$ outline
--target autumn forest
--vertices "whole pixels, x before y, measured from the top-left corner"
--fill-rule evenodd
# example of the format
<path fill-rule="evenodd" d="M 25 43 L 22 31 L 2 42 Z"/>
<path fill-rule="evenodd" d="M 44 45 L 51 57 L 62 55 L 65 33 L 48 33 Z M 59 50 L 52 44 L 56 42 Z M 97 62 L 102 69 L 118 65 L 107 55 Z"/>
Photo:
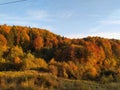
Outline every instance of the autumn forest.
<path fill-rule="evenodd" d="M 56 77 L 61 78 L 73 80 L 82 80 L 93 81 L 101 83 L 116 82 L 120 82 L 120 40 L 112 39 L 108 39 L 100 37 L 88 37 L 80 39 L 71 39 L 58 35 L 55 34 L 47 30 L 38 28 L 34 28 L 22 26 L 16 26 L 0 25 L 0 71 L 3 72 L 7 72 L 12 71 L 17 72 L 15 71 L 21 72 L 31 70 L 36 71 L 40 73 L 47 73 L 51 74 Z M 58 88 L 56 84 L 51 85 L 56 88 Z M 39 80 L 37 78 L 37 83 L 40 84 Z M 24 89 L 27 90 L 34 90 L 32 89 Z M 1 84 L 2 80 L 1 82 L 0 80 L 0 86 Z M 84 90 L 88 90 L 90 89 L 86 89 Z"/>

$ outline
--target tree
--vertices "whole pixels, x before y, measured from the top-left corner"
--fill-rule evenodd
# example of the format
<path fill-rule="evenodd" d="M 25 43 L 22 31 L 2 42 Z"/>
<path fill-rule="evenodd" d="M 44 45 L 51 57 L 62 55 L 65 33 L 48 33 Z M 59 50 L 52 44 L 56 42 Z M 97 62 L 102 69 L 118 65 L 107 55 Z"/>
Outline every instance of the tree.
<path fill-rule="evenodd" d="M 7 41 L 5 37 L 1 34 L 0 35 L 0 45 L 2 46 L 6 46 L 7 45 Z"/>
<path fill-rule="evenodd" d="M 24 56 L 24 53 L 21 47 L 17 46 L 15 46 L 8 51 L 8 55 L 7 56 L 9 60 L 13 60 L 17 57 L 21 58 L 22 57 Z"/>
<path fill-rule="evenodd" d="M 0 35 L 0 58 L 3 54 L 3 51 L 4 53 L 7 49 L 7 41 L 5 37 L 1 34 Z"/>
<path fill-rule="evenodd" d="M 40 50 L 43 46 L 44 45 L 43 40 L 40 36 L 37 36 L 34 40 L 33 44 L 35 49 L 36 50 Z"/>

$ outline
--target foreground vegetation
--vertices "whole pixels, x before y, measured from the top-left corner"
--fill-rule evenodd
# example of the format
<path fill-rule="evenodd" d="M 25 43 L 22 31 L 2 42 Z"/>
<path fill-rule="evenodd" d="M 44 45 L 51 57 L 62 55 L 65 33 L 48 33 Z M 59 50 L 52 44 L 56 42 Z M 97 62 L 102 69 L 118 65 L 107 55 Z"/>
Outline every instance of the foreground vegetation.
<path fill-rule="evenodd" d="M 26 71 L 21 71 L 17 72 L 15 71 L 13 72 L 9 71 L 5 72 L 4 70 L 4 72 L 0 72 L 0 89 L 3 90 L 120 90 L 120 83 L 115 83 L 115 82 L 103 84 L 94 82 L 94 81 L 77 80 L 73 80 L 61 78 L 59 78 L 49 73 L 40 73 L 36 71 L 30 70 Z"/>
<path fill-rule="evenodd" d="M 43 29 L 26 27 L 18 26 L 14 26 L 0 25 L 0 68 L 1 74 L 0 72 L 1 77 L 0 82 L 2 88 L 5 88 L 5 90 L 12 88 L 16 90 L 30 88 L 27 90 L 36 90 L 39 88 L 44 89 L 42 90 L 49 89 L 59 89 L 66 90 L 66 88 L 78 88 L 82 90 L 88 90 L 92 89 L 93 90 L 97 88 L 101 89 L 99 90 L 109 89 L 109 85 L 114 90 L 119 89 L 120 75 L 120 40 L 111 39 L 107 39 L 98 37 L 89 37 L 81 39 L 73 39 L 65 38 Z M 28 87 L 28 83 L 30 84 Z M 43 76 L 40 75 L 43 74 Z M 14 75 L 16 76 L 11 76 Z M 83 84 L 85 85 L 80 85 Z"/>

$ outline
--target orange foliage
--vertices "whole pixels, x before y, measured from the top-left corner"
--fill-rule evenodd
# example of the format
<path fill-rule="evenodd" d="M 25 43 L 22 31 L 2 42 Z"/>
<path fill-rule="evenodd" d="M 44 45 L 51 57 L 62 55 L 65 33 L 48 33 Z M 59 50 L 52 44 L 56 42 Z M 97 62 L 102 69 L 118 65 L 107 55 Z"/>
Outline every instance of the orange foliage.
<path fill-rule="evenodd" d="M 69 62 L 69 66 L 73 71 L 77 71 L 78 69 L 78 68 L 73 62 L 69 61 L 68 64 Z"/>
<path fill-rule="evenodd" d="M 2 46 L 6 46 L 7 45 L 7 41 L 5 37 L 1 34 L 0 35 L 0 45 Z"/>
<path fill-rule="evenodd" d="M 34 45 L 35 50 L 39 50 L 43 47 L 44 43 L 43 45 L 43 39 L 39 36 L 35 38 L 34 41 L 33 45 Z"/>
<path fill-rule="evenodd" d="M 97 76 L 98 72 L 97 74 L 97 71 L 95 67 L 93 67 L 89 69 L 89 73 L 93 76 L 95 76 L 93 77 Z"/>
<path fill-rule="evenodd" d="M 21 63 L 22 62 L 20 58 L 19 57 L 15 57 L 14 59 L 14 63 L 17 64 Z"/>
<path fill-rule="evenodd" d="M 1 25 L 0 28 L 0 58 L 7 60 L 11 62 L 13 60 L 14 63 L 18 64 L 22 62 L 20 58 L 25 59 L 26 63 L 27 63 L 26 66 L 28 69 L 33 68 L 37 68 L 46 66 L 47 68 L 47 63 L 40 59 L 36 59 L 36 57 L 39 58 L 43 58 L 48 61 L 52 58 L 55 58 L 55 60 L 53 59 L 50 61 L 49 66 L 50 72 L 54 74 L 55 75 L 68 77 L 72 77 L 76 78 L 77 75 L 81 74 L 81 77 L 86 73 L 91 76 L 94 77 L 101 74 L 102 72 L 103 74 L 105 70 L 118 70 L 119 73 L 120 71 L 118 68 L 120 65 L 120 40 L 107 39 L 98 37 L 89 37 L 81 39 L 71 39 L 59 36 L 52 33 L 48 31 L 43 29 L 17 26 L 13 26 Z M 31 54 L 27 56 L 27 53 Z M 83 72 L 79 73 L 78 72 L 82 71 Z M 24 57 L 28 56 L 27 57 L 27 58 Z"/>
<path fill-rule="evenodd" d="M 6 24 L 2 26 L 1 26 L 3 30 L 7 33 L 9 33 L 11 29 L 11 27 L 6 25 Z"/>

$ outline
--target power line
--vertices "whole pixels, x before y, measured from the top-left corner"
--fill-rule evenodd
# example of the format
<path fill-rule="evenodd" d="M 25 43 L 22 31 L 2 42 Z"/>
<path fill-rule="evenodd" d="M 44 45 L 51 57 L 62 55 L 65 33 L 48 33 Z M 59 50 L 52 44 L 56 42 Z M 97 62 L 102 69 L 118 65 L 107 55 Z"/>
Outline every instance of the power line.
<path fill-rule="evenodd" d="M 0 5 L 12 4 L 15 3 L 27 1 L 28 0 L 18 0 L 16 1 L 7 2 L 3 3 L 0 3 Z"/>

